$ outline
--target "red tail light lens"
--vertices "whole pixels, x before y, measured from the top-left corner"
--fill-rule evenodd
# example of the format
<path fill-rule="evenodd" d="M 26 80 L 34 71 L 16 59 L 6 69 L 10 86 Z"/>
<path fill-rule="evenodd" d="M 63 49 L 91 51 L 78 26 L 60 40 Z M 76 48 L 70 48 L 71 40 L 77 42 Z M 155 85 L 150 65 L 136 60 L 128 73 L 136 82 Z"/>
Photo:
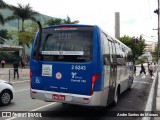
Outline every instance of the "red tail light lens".
<path fill-rule="evenodd" d="M 100 74 L 95 74 L 93 75 L 92 76 L 92 84 L 91 91 L 91 95 L 93 95 L 93 91 L 95 83 L 98 78 L 100 78 Z"/>
<path fill-rule="evenodd" d="M 30 85 L 31 87 L 32 75 L 32 71 L 30 69 Z"/>
<path fill-rule="evenodd" d="M 30 80 L 32 77 L 32 71 L 30 69 Z"/>

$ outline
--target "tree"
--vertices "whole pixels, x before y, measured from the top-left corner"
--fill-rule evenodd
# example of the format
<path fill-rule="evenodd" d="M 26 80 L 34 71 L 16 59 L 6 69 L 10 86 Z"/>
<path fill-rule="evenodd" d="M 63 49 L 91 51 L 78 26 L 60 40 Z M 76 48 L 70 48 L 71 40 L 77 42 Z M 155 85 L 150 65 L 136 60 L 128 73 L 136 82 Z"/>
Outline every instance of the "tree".
<path fill-rule="evenodd" d="M 54 18 L 49 20 L 45 23 L 50 26 L 52 25 L 55 25 L 62 24 L 62 19 L 58 18 Z"/>
<path fill-rule="evenodd" d="M 158 47 L 155 47 L 154 53 L 154 57 L 157 62 L 158 62 Z"/>
<path fill-rule="evenodd" d="M 63 19 L 63 23 L 66 24 L 76 24 L 80 22 L 78 20 L 72 21 L 71 20 L 69 16 L 68 15 L 66 19 Z"/>
<path fill-rule="evenodd" d="M 120 41 L 132 49 L 133 55 L 136 59 L 144 53 L 144 49 L 146 45 L 145 42 L 145 41 L 141 35 L 138 39 L 138 36 L 137 38 L 133 37 L 131 37 L 124 35 L 126 36 L 124 36 L 118 39 L 120 40 Z"/>
<path fill-rule="evenodd" d="M 51 26 L 52 25 L 65 24 L 76 24 L 80 22 L 78 20 L 72 21 L 71 21 L 70 17 L 66 16 L 68 17 L 66 19 L 56 18 L 51 19 L 46 22 L 47 25 Z"/>
<path fill-rule="evenodd" d="M 28 4 L 24 6 L 20 4 L 18 4 L 18 7 L 12 6 L 13 14 L 13 15 L 6 18 L 6 19 L 4 20 L 9 21 L 17 19 L 20 19 L 22 22 L 22 31 L 26 31 L 24 29 L 24 22 L 25 20 L 29 20 L 36 21 L 35 15 L 40 14 L 32 10 L 32 7 L 30 7 L 30 4 Z"/>
<path fill-rule="evenodd" d="M 0 12 L 0 24 L 4 25 L 4 19 L 2 14 Z"/>
<path fill-rule="evenodd" d="M 20 31 L 22 32 L 17 32 L 16 30 L 12 31 L 9 32 L 8 35 L 10 38 L 15 39 L 15 38 L 13 37 L 18 36 L 17 39 L 19 43 L 27 45 L 27 47 L 31 47 L 28 45 L 33 42 L 34 37 L 38 29 L 38 27 L 37 23 L 33 22 L 35 23 L 31 23 L 30 25 L 25 26 L 25 28 L 26 28 L 24 32 Z"/>
<path fill-rule="evenodd" d="M 7 4 L 2 0 L 0 0 L 0 8 L 6 8 L 11 6 Z"/>
<path fill-rule="evenodd" d="M 9 8 L 11 7 L 2 0 L 0 0 L 0 9 Z M 1 12 L 0 14 L 0 24 L 4 25 L 5 21 L 4 22 L 4 18 Z"/>
<path fill-rule="evenodd" d="M 4 29 L 0 30 L 0 44 L 2 44 L 6 41 L 5 40 L 9 38 L 8 35 L 7 37 L 8 31 L 6 30 L 2 30 Z"/>
<path fill-rule="evenodd" d="M 25 31 L 24 26 L 24 22 L 25 20 L 29 20 L 36 21 L 35 15 L 40 14 L 32 10 L 32 7 L 30 7 L 30 4 L 28 4 L 24 6 L 20 4 L 18 4 L 18 7 L 12 6 L 13 14 L 13 15 L 8 17 L 4 20 L 9 21 L 13 20 L 18 19 L 22 21 L 22 31 L 19 32 L 22 32 L 18 34 L 18 37 L 21 37 L 22 34 L 23 36 Z M 25 44 L 28 42 L 25 42 L 29 39 L 24 39 L 26 40 L 19 41 L 19 42 L 22 46 L 23 47 L 22 54 L 23 60 L 25 56 Z M 28 38 L 26 35 L 24 38 Z"/>

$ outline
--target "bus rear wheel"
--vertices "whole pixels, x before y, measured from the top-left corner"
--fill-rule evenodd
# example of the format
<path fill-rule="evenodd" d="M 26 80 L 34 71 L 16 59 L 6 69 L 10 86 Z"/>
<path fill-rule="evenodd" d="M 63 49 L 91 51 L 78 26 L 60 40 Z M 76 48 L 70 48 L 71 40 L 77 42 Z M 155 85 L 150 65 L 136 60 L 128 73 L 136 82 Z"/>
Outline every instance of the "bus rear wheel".
<path fill-rule="evenodd" d="M 117 89 L 117 91 L 114 97 L 114 99 L 112 103 L 112 106 L 116 106 L 118 102 L 119 96 L 119 89 Z"/>

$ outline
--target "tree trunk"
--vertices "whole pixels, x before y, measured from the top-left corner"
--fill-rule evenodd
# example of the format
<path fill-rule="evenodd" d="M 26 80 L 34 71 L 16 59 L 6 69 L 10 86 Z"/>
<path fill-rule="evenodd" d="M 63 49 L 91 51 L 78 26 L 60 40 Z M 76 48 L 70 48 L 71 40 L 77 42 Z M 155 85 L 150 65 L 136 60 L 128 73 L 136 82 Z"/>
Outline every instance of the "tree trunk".
<path fill-rule="evenodd" d="M 22 57 L 24 64 L 26 63 L 25 58 L 25 44 L 22 44 L 23 49 L 22 50 Z"/>
<path fill-rule="evenodd" d="M 22 43 L 22 48 L 23 46 L 22 53 L 22 58 L 25 65 L 26 60 L 25 62 L 25 44 Z M 22 32 L 26 31 L 24 29 L 24 20 L 22 18 Z"/>
<path fill-rule="evenodd" d="M 26 31 L 24 29 L 24 20 L 22 20 L 22 32 Z"/>

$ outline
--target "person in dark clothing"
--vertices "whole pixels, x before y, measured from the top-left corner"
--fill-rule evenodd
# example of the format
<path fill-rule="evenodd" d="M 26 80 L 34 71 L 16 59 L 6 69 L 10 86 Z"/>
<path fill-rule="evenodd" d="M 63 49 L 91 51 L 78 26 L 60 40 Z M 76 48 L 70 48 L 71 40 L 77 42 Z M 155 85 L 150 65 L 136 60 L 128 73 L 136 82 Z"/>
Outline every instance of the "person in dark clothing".
<path fill-rule="evenodd" d="M 148 61 L 148 71 L 149 69 L 149 65 L 150 65 Z"/>
<path fill-rule="evenodd" d="M 16 61 L 13 63 L 14 73 L 14 80 L 15 78 L 16 73 L 17 75 L 17 79 L 19 79 L 19 75 L 18 70 L 19 63 L 20 62 Z"/>
<path fill-rule="evenodd" d="M 145 69 L 142 63 L 141 64 L 141 68 L 140 75 L 142 72 L 146 75 Z"/>
<path fill-rule="evenodd" d="M 24 63 L 22 58 L 21 60 L 21 67 L 24 68 L 25 68 Z"/>
<path fill-rule="evenodd" d="M 136 66 L 134 64 L 134 75 L 136 75 Z"/>

